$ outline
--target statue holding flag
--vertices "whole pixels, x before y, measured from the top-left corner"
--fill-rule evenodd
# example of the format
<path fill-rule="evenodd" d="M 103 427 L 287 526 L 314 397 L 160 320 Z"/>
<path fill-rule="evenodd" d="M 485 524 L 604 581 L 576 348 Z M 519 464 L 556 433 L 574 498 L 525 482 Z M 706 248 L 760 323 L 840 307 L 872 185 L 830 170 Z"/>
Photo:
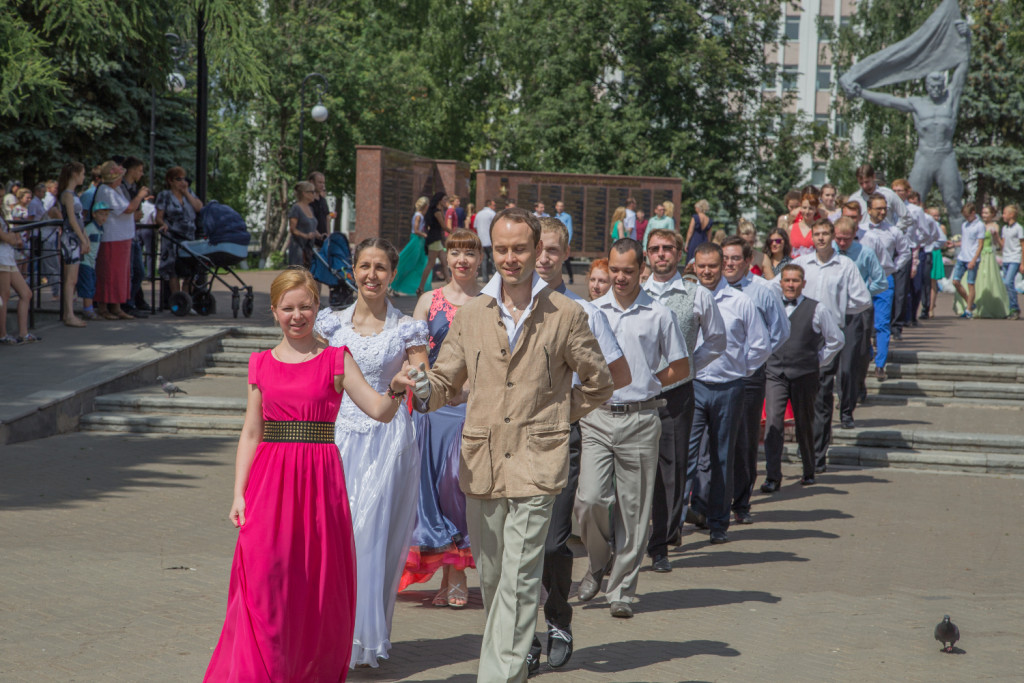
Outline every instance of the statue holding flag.
<path fill-rule="evenodd" d="M 933 184 L 938 186 L 949 216 L 951 233 L 960 233 L 963 185 L 952 143 L 962 93 L 965 85 L 970 53 L 970 29 L 960 14 L 957 0 L 942 0 L 941 4 L 919 29 L 910 36 L 856 63 L 839 79 L 839 83 L 850 96 L 862 98 L 866 101 L 913 114 L 919 141 L 909 180 L 911 186 L 925 199 Z M 924 77 L 928 97 L 898 97 L 869 89 Z M 954 68 L 948 87 L 945 72 Z"/>

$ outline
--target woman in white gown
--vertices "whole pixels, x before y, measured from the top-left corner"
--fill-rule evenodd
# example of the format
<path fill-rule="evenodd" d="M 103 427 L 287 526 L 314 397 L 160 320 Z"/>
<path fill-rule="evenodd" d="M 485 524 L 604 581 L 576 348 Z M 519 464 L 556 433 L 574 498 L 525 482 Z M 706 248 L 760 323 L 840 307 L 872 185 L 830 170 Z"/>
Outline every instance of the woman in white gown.
<path fill-rule="evenodd" d="M 388 659 L 392 615 L 416 517 L 419 486 L 420 455 L 408 410 L 401 410 L 390 423 L 378 423 L 367 416 L 346 396 L 341 405 L 336 422 L 336 441 L 340 451 L 350 503 L 356 550 L 357 578 L 357 601 L 351 667 L 363 665 L 378 666 L 378 659 Z M 357 303 L 337 313 L 325 308 L 318 316 L 315 329 L 333 346 L 347 346 L 370 385 L 383 392 L 407 359 L 414 365 L 427 361 L 428 330 L 426 324 L 402 313 L 388 301 L 386 294 L 398 261 L 398 252 L 387 240 L 371 238 L 359 243 L 354 252 L 354 274 L 358 289 Z"/>

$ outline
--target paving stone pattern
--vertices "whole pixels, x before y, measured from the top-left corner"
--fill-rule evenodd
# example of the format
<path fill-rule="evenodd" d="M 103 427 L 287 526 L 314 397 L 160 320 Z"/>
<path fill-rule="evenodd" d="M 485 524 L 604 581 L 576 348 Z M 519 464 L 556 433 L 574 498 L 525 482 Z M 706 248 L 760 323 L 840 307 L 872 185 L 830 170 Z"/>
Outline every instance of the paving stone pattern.
<path fill-rule="evenodd" d="M 603 597 L 575 609 L 576 652 L 568 668 L 555 673 L 544 664 L 539 681 L 908 681 L 1019 680 L 1024 674 L 1022 647 L 1024 536 L 1017 519 L 1024 502 L 1024 479 L 874 469 L 829 471 L 812 487 L 797 486 L 798 466 L 788 466 L 785 486 L 773 497 L 755 494 L 754 525 L 731 529 L 729 544 L 711 547 L 702 533 L 691 531 L 671 554 L 672 574 L 641 573 L 635 619 L 612 620 Z M 0 681 L 185 681 L 200 680 L 222 624 L 235 532 L 226 518 L 232 483 L 234 439 L 126 436 L 83 433 L 3 447 L 0 488 Z M 428 606 L 439 580 L 402 594 L 396 608 L 393 657 L 378 669 L 353 671 L 350 681 L 473 681 L 483 621 L 476 576 L 470 572 L 471 605 L 460 611 Z M 946 612 L 961 627 L 963 655 L 946 655 L 932 638 L 932 628 Z M 576 559 L 575 579 L 586 570 L 584 559 Z"/>

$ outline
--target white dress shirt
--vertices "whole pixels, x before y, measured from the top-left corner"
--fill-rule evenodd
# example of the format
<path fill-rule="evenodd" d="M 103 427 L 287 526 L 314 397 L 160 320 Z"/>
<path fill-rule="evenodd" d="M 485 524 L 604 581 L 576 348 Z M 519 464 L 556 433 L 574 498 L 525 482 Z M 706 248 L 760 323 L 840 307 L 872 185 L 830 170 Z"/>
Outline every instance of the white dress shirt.
<path fill-rule="evenodd" d="M 830 310 L 821 304 L 815 307 L 812 322 L 812 329 L 823 337 L 825 344 L 818 351 L 819 368 L 825 368 L 843 348 L 845 344 L 845 338 L 834 317 Z M 787 319 L 806 297 L 802 293 L 791 305 L 788 300 L 784 300 L 784 307 Z"/>
<path fill-rule="evenodd" d="M 925 249 L 933 240 L 932 238 L 931 227 L 926 219 L 930 218 L 921 207 L 911 203 L 907 203 L 907 209 L 913 221 L 913 222 L 906 232 L 906 236 L 912 249 Z"/>
<path fill-rule="evenodd" d="M 605 360 L 609 364 L 622 357 L 623 353 L 604 313 L 590 302 L 586 300 L 567 288 L 564 283 L 554 290 L 579 304 L 587 314 L 589 328 L 597 341 Z M 576 380 L 573 385 L 580 383 Z"/>
<path fill-rule="evenodd" d="M 526 321 L 530 315 L 538 293 L 542 291 L 547 285 L 535 271 L 533 275 L 531 297 L 530 302 L 522 313 L 517 323 L 514 318 L 503 302 L 502 291 L 502 279 L 500 274 L 495 274 L 479 293 L 494 298 L 498 304 L 500 318 L 507 333 L 510 351 L 514 351 L 517 342 Z"/>
<path fill-rule="evenodd" d="M 636 214 L 634 210 L 627 208 L 625 217 L 623 220 L 623 226 L 625 233 L 625 235 L 635 240 L 636 236 Z"/>
<path fill-rule="evenodd" d="M 911 245 L 906 235 L 892 225 L 886 218 L 881 223 L 875 224 L 868 222 L 858 232 L 859 241 L 866 246 L 870 246 L 875 252 L 886 276 L 891 275 L 909 263 L 911 256 Z"/>
<path fill-rule="evenodd" d="M 925 227 L 924 232 L 928 236 L 929 240 L 923 248 L 926 251 L 930 252 L 940 248 L 946 241 L 946 237 L 941 226 L 931 215 L 923 212 L 923 223 Z"/>
<path fill-rule="evenodd" d="M 875 192 L 881 193 L 887 200 L 887 217 L 896 228 L 903 232 L 910 228 L 912 221 L 905 204 L 895 192 L 889 188 L 881 186 L 876 186 Z M 869 220 L 867 200 L 869 195 L 865 195 L 863 191 L 859 189 L 849 197 L 848 201 L 857 201 L 861 206 L 861 227 L 865 227 Z"/>
<path fill-rule="evenodd" d="M 669 363 L 688 358 L 688 351 L 680 329 L 671 311 L 640 288 L 636 300 L 626 309 L 620 308 L 612 289 L 593 303 L 607 318 L 630 369 L 632 380 L 631 384 L 616 390 L 610 399 L 610 403 L 625 403 L 645 401 L 657 397 L 664 389 L 655 374 L 661 366 L 662 357 L 668 359 Z"/>
<path fill-rule="evenodd" d="M 727 344 L 724 354 L 697 372 L 697 380 L 709 384 L 725 383 L 750 376 L 771 356 L 770 336 L 751 298 L 740 291 L 731 287 L 723 276 L 712 294 L 725 325 L 727 338 Z"/>
<path fill-rule="evenodd" d="M 743 292 L 752 299 L 768 331 L 772 353 L 778 350 L 790 336 L 790 326 L 780 297 L 770 289 L 765 279 L 748 272 L 746 276 L 735 283 L 730 283 L 732 287 L 737 283 Z"/>
<path fill-rule="evenodd" d="M 824 263 L 820 262 L 816 253 L 806 254 L 795 259 L 794 263 L 803 267 L 806 283 L 803 293 L 829 309 L 841 330 L 845 325 L 845 317 L 869 309 L 872 304 L 872 298 L 856 265 L 850 258 L 833 251 L 832 256 Z M 781 294 L 780 278 L 776 278 L 768 282 Z"/>
<path fill-rule="evenodd" d="M 492 245 L 490 230 L 491 224 L 496 215 L 495 211 L 488 207 L 484 207 L 481 211 L 477 212 L 474 224 L 477 233 L 483 247 L 491 247 Z"/>
<path fill-rule="evenodd" d="M 973 222 L 963 224 L 961 231 L 961 247 L 957 259 L 966 263 L 974 259 L 978 252 L 979 243 L 985 239 L 986 228 L 983 222 L 976 216 Z"/>
<path fill-rule="evenodd" d="M 677 384 L 665 389 L 680 385 L 695 378 L 698 371 L 705 367 L 724 353 L 727 346 L 727 336 L 724 321 L 711 293 L 707 288 L 698 284 L 694 299 L 693 314 L 698 324 L 698 339 L 694 349 L 690 349 L 690 367 L 688 377 Z M 642 287 L 654 298 L 660 301 L 674 291 L 685 292 L 683 280 L 677 271 L 671 279 L 666 282 L 657 282 L 654 277 L 649 277 Z"/>

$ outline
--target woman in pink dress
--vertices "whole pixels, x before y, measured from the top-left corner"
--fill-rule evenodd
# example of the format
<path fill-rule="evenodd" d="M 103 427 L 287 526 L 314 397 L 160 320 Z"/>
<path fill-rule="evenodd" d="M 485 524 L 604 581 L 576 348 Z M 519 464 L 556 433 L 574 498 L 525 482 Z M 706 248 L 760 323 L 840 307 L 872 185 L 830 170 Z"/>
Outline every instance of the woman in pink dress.
<path fill-rule="evenodd" d="M 409 381 L 400 373 L 392 380 L 388 395 L 380 395 L 369 386 L 346 348 L 331 348 L 312 333 L 319 305 L 318 286 L 306 269 L 289 269 L 277 277 L 271 287 L 272 314 L 285 335 L 274 349 L 252 354 L 249 364 L 247 412 L 237 451 L 234 499 L 229 516 L 239 532 L 230 578 L 227 614 L 222 632 L 206 673 L 205 681 L 271 682 L 344 681 L 352 649 L 338 646 L 352 641 L 356 596 L 353 534 L 344 474 L 335 441 L 335 420 L 344 390 L 367 415 L 381 422 L 391 421 L 399 408 Z"/>

